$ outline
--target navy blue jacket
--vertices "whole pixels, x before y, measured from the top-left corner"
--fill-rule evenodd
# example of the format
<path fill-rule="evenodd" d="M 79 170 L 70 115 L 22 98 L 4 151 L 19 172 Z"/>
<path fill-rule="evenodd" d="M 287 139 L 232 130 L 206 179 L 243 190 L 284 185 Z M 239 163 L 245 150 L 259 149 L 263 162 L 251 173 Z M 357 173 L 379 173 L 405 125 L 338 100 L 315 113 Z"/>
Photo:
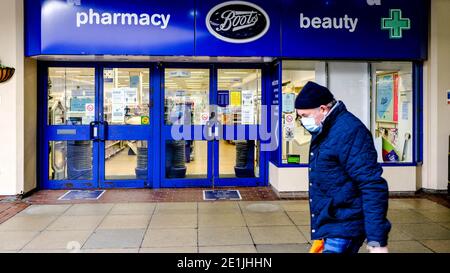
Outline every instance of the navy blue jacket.
<path fill-rule="evenodd" d="M 360 120 L 348 111 L 343 102 L 339 102 L 323 123 L 323 128 L 319 133 L 313 134 L 310 149 L 309 187 L 311 219 L 311 236 L 313 240 L 332 237 L 345 238 L 352 238 L 365 237 L 369 241 L 377 242 L 382 246 L 387 245 L 388 236 L 391 226 L 390 222 L 386 218 L 388 206 L 388 188 L 386 180 L 382 178 L 382 167 L 377 161 L 377 155 L 371 133 Z"/>

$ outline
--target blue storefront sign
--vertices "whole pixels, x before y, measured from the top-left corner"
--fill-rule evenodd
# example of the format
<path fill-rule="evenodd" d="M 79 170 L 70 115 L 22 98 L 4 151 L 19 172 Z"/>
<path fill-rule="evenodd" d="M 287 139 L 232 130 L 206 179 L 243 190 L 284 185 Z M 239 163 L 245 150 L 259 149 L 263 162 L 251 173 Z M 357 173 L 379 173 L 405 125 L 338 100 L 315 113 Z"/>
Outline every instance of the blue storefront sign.
<path fill-rule="evenodd" d="M 194 0 L 173 0 L 169 1 L 149 0 L 129 0 L 125 1 L 113 0 L 27 0 L 26 5 L 26 18 L 27 55 L 55 54 L 75 54 L 90 55 L 94 54 L 131 55 L 194 55 Z"/>
<path fill-rule="evenodd" d="M 287 0 L 275 1 L 263 0 L 241 1 L 206 0 L 174 0 L 170 1 L 150 0 L 26 0 L 26 56 L 67 54 L 82 55 L 120 55 L 199 56 L 261 56 L 290 58 L 371 59 L 424 60 L 427 56 L 427 36 L 429 0 Z"/>
<path fill-rule="evenodd" d="M 282 56 L 287 57 L 298 57 L 300 53 L 302 58 L 371 59 L 426 59 L 428 19 L 427 21 L 428 1 L 424 0 L 330 0 L 301 1 L 295 0 L 282 0 L 283 13 L 282 22 L 283 29 L 282 34 Z"/>

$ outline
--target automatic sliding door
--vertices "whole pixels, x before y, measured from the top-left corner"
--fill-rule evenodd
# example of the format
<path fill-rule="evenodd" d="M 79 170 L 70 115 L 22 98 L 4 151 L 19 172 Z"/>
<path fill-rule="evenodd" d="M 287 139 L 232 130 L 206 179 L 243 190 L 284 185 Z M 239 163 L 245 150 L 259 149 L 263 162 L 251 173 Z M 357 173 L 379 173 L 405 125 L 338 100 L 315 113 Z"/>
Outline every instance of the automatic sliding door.
<path fill-rule="evenodd" d="M 218 173 L 216 176 L 219 180 L 225 178 L 256 178 L 260 177 L 260 146 L 258 130 L 258 126 L 261 122 L 262 92 L 262 84 L 261 69 L 218 69 L 217 97 L 218 105 L 217 110 L 219 123 L 222 125 L 223 139 L 218 140 Z M 222 96 L 229 97 L 225 100 Z M 234 184 L 240 184 L 236 180 Z"/>
<path fill-rule="evenodd" d="M 205 186 L 209 184 L 211 164 L 210 155 L 212 144 L 205 138 L 204 129 L 210 117 L 210 69 L 172 68 L 166 68 L 164 74 L 164 110 L 163 147 L 164 153 L 163 184 L 167 186 Z"/>

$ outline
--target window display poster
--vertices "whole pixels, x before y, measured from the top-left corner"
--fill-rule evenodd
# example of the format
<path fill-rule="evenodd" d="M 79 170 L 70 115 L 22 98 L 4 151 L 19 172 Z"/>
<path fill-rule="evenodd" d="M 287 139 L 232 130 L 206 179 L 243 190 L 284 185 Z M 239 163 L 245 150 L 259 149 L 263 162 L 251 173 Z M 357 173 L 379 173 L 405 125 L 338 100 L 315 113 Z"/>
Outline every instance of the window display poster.
<path fill-rule="evenodd" d="M 242 106 L 242 113 L 241 120 L 242 124 L 247 125 L 254 124 L 254 107 L 252 106 Z"/>
<path fill-rule="evenodd" d="M 137 100 L 137 88 L 124 88 L 124 96 L 125 104 L 130 105 L 135 105 L 138 103 Z"/>
<path fill-rule="evenodd" d="M 379 122 L 390 122 L 394 123 L 398 122 L 398 73 L 387 73 L 383 74 L 377 75 L 376 86 L 376 120 Z"/>
<path fill-rule="evenodd" d="M 120 88 L 117 88 L 112 90 L 112 104 L 123 104 L 124 102 L 124 90 Z"/>
<path fill-rule="evenodd" d="M 291 113 L 295 111 L 295 94 L 293 93 L 283 93 L 282 98 L 282 109 L 284 113 Z"/>
<path fill-rule="evenodd" d="M 241 92 L 239 91 L 232 91 L 231 93 L 230 91 L 231 102 L 231 106 L 241 106 Z"/>
<path fill-rule="evenodd" d="M 242 101 L 242 106 L 251 106 L 253 105 L 254 97 L 254 92 L 251 90 L 243 90 L 241 91 Z"/>
<path fill-rule="evenodd" d="M 133 88 L 138 88 L 139 86 L 140 81 L 140 77 L 138 76 L 130 76 L 130 87 Z"/>
<path fill-rule="evenodd" d="M 124 122 L 125 112 L 125 108 L 123 104 L 112 104 L 112 122 L 117 122 L 119 123 Z"/>
<path fill-rule="evenodd" d="M 72 97 L 70 101 L 70 111 L 79 112 L 85 112 L 86 110 L 86 104 L 95 102 L 94 101 L 93 98 L 87 97 L 82 97 L 80 98 L 76 97 Z"/>
<path fill-rule="evenodd" d="M 412 73 L 404 73 L 399 75 L 399 91 L 411 91 L 412 89 Z"/>

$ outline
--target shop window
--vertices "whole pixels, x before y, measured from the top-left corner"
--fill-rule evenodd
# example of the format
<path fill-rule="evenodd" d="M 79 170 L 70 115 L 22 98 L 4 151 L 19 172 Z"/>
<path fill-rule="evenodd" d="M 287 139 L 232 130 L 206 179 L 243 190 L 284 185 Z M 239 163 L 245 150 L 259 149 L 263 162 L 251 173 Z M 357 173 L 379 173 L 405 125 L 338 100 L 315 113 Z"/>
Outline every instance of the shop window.
<path fill-rule="evenodd" d="M 337 100 L 343 101 L 349 111 L 359 118 L 372 132 L 380 163 L 409 163 L 414 162 L 413 148 L 414 142 L 413 121 L 414 117 L 413 106 L 414 93 L 413 88 L 413 63 L 403 62 L 382 62 L 378 63 L 360 62 L 326 62 L 298 61 L 283 61 L 282 82 L 282 106 L 280 110 L 282 118 L 282 142 L 278 152 L 281 152 L 282 164 L 307 164 L 311 136 L 302 126 L 295 112 L 294 105 L 295 99 L 307 81 L 314 81 L 329 88 Z"/>
<path fill-rule="evenodd" d="M 373 131 L 380 162 L 412 162 L 414 158 L 413 155 L 413 104 L 413 94 L 412 63 L 401 63 L 384 62 L 372 64 L 372 73 L 373 83 L 372 87 L 373 115 Z"/>
<path fill-rule="evenodd" d="M 282 75 L 282 130 L 282 164 L 304 164 L 308 163 L 308 157 L 311 135 L 302 127 L 295 110 L 295 99 L 305 84 L 309 81 L 314 81 L 320 84 L 326 85 L 325 63 L 321 62 L 295 61 L 284 61 Z"/>
<path fill-rule="evenodd" d="M 75 68 L 53 67 L 48 69 L 48 125 L 87 125 L 94 120 L 94 112 L 87 110 L 89 105 L 93 108 L 95 104 L 95 68 Z"/>
<path fill-rule="evenodd" d="M 328 87 L 337 100 L 341 100 L 345 104 L 347 109 L 360 119 L 366 126 L 368 128 L 370 128 L 370 81 L 369 64 L 366 62 L 328 62 L 327 67 L 329 83 Z"/>

